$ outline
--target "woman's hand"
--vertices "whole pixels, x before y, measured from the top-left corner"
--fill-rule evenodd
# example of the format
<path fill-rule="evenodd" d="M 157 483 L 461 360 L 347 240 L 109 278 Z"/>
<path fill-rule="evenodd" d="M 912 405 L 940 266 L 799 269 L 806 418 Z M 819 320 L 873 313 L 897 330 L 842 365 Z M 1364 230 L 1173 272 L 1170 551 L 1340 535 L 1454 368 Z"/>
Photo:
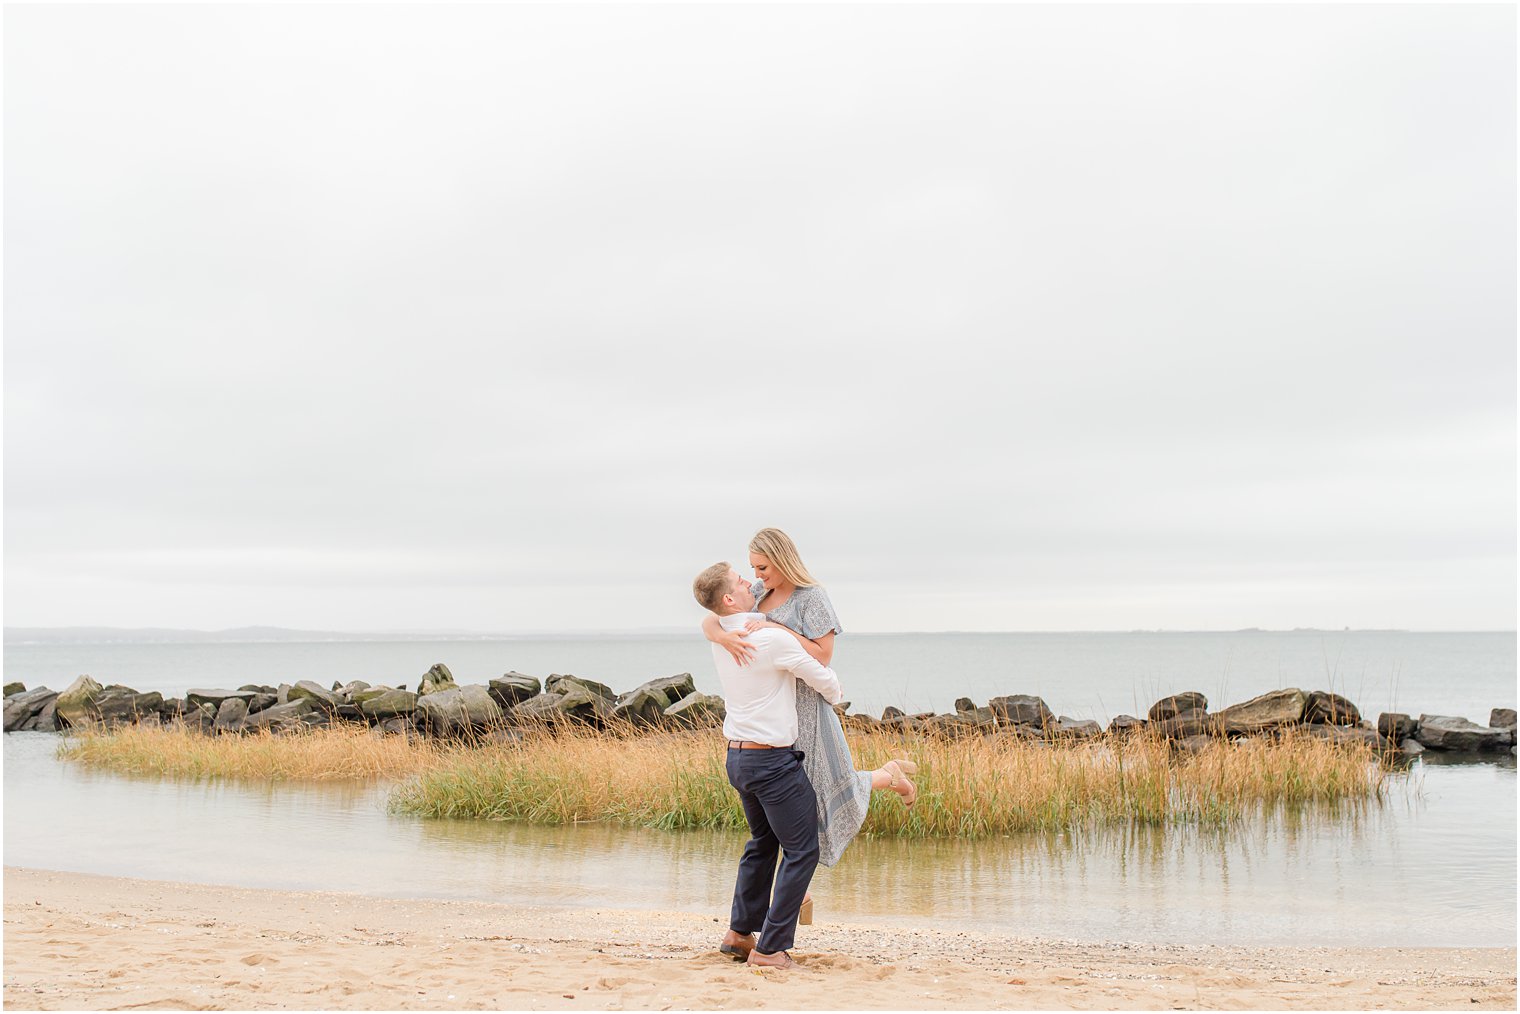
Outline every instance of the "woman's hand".
<path fill-rule="evenodd" d="M 781 624 L 766 620 L 748 620 L 745 625 L 745 633 L 751 633 L 759 629 L 770 628 L 788 630 L 790 629 Z"/>
<path fill-rule="evenodd" d="M 756 655 L 756 649 L 744 637 L 744 633 L 756 628 L 747 623 L 745 632 L 736 631 L 719 633 L 713 640 L 729 652 L 735 663 L 741 667 L 745 666 Z"/>

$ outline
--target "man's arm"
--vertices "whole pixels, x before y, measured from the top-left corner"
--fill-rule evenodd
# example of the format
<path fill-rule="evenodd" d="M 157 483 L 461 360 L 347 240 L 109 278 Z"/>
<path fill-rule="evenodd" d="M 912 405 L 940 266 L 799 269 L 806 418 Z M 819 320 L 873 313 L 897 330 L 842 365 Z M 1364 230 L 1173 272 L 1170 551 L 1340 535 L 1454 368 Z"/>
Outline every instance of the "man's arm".
<path fill-rule="evenodd" d="M 838 703 L 844 698 L 836 673 L 824 666 L 805 651 L 794 637 L 773 635 L 774 661 L 778 668 L 789 672 L 812 687 L 830 704 Z"/>
<path fill-rule="evenodd" d="M 770 629 L 776 629 L 791 634 L 808 654 L 824 666 L 830 666 L 835 635 L 833 631 L 829 631 L 817 639 L 810 639 L 794 629 L 767 620 L 760 626 Z M 709 634 L 709 640 L 718 640 Z M 706 628 L 704 620 L 704 633 Z"/>

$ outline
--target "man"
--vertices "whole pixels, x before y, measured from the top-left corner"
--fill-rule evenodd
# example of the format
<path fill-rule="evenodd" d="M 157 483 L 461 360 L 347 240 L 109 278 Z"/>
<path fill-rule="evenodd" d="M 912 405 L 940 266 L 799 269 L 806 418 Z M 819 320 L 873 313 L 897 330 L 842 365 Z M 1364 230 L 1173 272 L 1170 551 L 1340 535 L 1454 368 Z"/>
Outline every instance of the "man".
<path fill-rule="evenodd" d="M 802 768 L 802 754 L 793 748 L 798 734 L 795 678 L 803 679 L 832 705 L 843 698 L 836 674 L 809 656 L 790 632 L 765 627 L 748 634 L 756 654 L 742 670 L 722 646 L 712 645 L 726 704 L 727 776 L 739 795 L 751 833 L 741 858 L 728 931 L 720 949 L 754 965 L 785 968 L 796 966 L 787 952 L 793 945 L 800 908 L 819 859 L 817 804 L 814 790 Z M 725 630 L 741 630 L 749 620 L 764 618 L 753 611 L 756 601 L 743 577 L 726 562 L 707 568 L 694 580 L 693 591 L 698 603 L 716 614 Z M 776 864 L 778 849 L 783 853 L 778 873 Z"/>

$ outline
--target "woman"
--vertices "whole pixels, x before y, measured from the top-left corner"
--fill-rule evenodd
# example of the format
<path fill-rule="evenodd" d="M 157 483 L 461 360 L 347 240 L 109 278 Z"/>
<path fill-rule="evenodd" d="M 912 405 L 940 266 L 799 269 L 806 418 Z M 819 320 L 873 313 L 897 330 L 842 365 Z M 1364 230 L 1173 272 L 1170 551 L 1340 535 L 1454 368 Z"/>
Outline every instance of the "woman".
<path fill-rule="evenodd" d="M 894 759 L 874 771 L 855 771 L 839 717 L 815 690 L 798 680 L 796 689 L 799 733 L 796 748 L 804 754 L 803 767 L 818 797 L 820 864 L 831 868 L 863 824 L 872 789 L 893 789 L 910 808 L 916 799 L 916 788 L 909 778 L 918 768 L 910 760 Z M 757 610 L 766 613 L 766 622 L 751 621 L 745 632 L 764 626 L 781 627 L 797 636 L 803 648 L 824 666 L 831 663 L 835 637 L 843 631 L 826 593 L 807 571 L 792 540 L 777 528 L 764 528 L 749 543 L 750 562 L 758 579 L 752 587 Z M 755 653 L 739 631 L 724 632 L 714 614 L 703 619 L 702 628 L 708 639 L 724 647 L 742 667 Z"/>

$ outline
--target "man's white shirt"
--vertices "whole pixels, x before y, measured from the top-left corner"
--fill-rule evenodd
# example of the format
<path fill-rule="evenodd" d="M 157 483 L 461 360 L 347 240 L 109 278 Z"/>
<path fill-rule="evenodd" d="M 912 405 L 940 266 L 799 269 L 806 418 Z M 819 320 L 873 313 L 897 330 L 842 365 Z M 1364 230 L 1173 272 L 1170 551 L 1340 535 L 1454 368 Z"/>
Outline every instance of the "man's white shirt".
<path fill-rule="evenodd" d="M 774 746 L 792 746 L 798 737 L 795 678 L 804 680 L 832 705 L 843 698 L 837 675 L 807 654 L 791 631 L 765 627 L 745 636 L 757 651 L 749 663 L 741 668 L 721 645 L 712 644 L 713 656 L 724 691 L 726 717 L 723 728 L 726 740 L 762 743 Z M 748 620 L 764 620 L 760 613 L 740 613 L 719 617 L 720 624 L 725 631 L 741 631 Z"/>

